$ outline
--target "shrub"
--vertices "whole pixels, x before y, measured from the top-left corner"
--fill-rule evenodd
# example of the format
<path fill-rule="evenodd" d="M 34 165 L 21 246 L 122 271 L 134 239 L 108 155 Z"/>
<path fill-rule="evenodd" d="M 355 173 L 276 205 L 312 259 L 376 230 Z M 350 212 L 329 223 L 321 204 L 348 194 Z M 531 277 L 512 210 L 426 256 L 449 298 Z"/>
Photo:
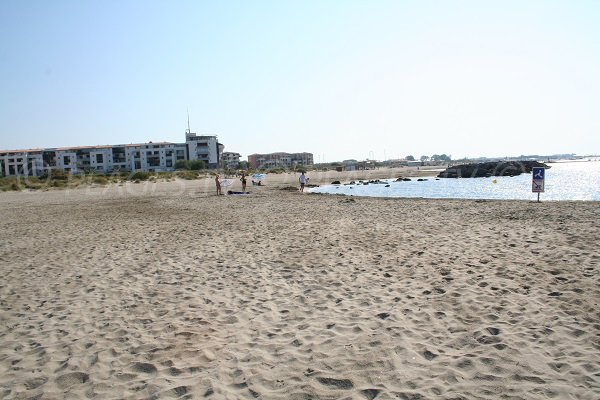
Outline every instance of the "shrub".
<path fill-rule="evenodd" d="M 276 168 L 268 170 L 269 173 L 274 174 L 281 174 L 286 172 L 287 171 L 283 168 Z"/>
<path fill-rule="evenodd" d="M 129 179 L 131 180 L 138 181 L 148 180 L 150 178 L 151 174 L 147 172 L 138 171 L 131 175 Z"/>
<path fill-rule="evenodd" d="M 157 178 L 162 179 L 170 179 L 173 175 L 173 173 L 171 172 L 157 172 L 156 174 Z"/>
<path fill-rule="evenodd" d="M 196 171 L 201 170 L 205 168 L 205 165 L 203 161 L 201 160 L 194 160 L 189 162 L 189 169 L 192 170 Z"/>
<path fill-rule="evenodd" d="M 93 178 L 93 182 L 97 184 L 105 185 L 108 184 L 108 179 L 104 176 L 94 176 Z"/>
<path fill-rule="evenodd" d="M 37 178 L 31 177 L 32 178 L 24 179 L 24 184 L 25 188 L 33 190 L 41 189 L 44 185 Z"/>
<path fill-rule="evenodd" d="M 69 173 L 68 173 L 63 170 L 48 170 L 43 173 L 40 177 L 40 179 L 47 180 L 45 179 L 60 180 L 68 180 L 69 178 Z"/>
<path fill-rule="evenodd" d="M 190 162 L 186 160 L 177 160 L 175 164 L 175 169 L 190 169 Z"/>
<path fill-rule="evenodd" d="M 198 174 L 197 172 L 189 171 L 177 171 L 176 174 L 177 177 L 182 179 L 189 180 L 193 180 L 198 179 Z"/>

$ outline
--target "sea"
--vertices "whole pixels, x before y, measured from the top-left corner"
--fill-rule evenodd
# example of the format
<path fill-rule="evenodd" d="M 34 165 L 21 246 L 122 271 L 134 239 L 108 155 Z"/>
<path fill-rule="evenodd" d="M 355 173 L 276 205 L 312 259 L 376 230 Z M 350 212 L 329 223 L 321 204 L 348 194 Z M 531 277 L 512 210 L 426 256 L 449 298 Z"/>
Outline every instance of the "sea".
<path fill-rule="evenodd" d="M 395 178 L 383 180 L 386 184 L 354 184 L 328 185 L 310 189 L 310 193 L 335 194 L 340 194 L 349 196 L 425 198 L 440 199 L 444 198 L 461 199 L 495 199 L 518 200 L 537 200 L 537 193 L 532 193 L 532 174 L 522 174 L 513 177 L 465 178 L 449 178 L 419 177 L 425 181 L 418 181 L 416 177 L 408 181 L 395 182 Z M 540 194 L 540 201 L 564 201 L 568 200 L 585 201 L 600 201 L 600 159 L 595 158 L 575 161 L 561 161 L 546 164 L 551 167 L 545 171 L 545 191 Z"/>

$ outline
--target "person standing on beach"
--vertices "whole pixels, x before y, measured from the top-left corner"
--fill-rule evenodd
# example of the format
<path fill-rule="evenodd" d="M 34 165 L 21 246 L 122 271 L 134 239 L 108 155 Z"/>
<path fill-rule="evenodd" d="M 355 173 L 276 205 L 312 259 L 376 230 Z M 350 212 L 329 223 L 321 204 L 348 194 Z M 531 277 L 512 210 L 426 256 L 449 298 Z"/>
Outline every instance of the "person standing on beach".
<path fill-rule="evenodd" d="M 242 185 L 242 192 L 245 192 L 246 190 L 246 182 L 247 184 L 245 173 L 242 173 L 241 179 Z"/>
<path fill-rule="evenodd" d="M 215 176 L 215 180 L 217 195 L 222 195 L 221 186 L 219 179 L 219 175 L 218 174 Z"/>
<path fill-rule="evenodd" d="M 304 172 L 302 172 L 300 177 L 299 178 L 300 188 L 300 192 L 303 192 L 304 190 L 305 185 L 308 178 L 306 177 Z"/>

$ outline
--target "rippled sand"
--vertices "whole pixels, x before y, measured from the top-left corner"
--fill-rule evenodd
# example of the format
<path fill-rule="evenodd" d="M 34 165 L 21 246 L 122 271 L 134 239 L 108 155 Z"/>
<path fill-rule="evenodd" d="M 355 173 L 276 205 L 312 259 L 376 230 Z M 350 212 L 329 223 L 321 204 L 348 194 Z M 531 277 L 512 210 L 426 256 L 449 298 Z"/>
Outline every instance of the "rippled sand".
<path fill-rule="evenodd" d="M 533 203 L 527 202 L 352 198 L 304 194 L 279 189 L 295 184 L 295 177 L 277 177 L 248 196 L 214 196 L 210 183 L 192 181 L 38 193 L 0 193 L 0 398 L 53 398 L 374 399 L 484 399 L 518 398 L 595 399 L 600 397 L 600 306 L 599 203 Z"/>

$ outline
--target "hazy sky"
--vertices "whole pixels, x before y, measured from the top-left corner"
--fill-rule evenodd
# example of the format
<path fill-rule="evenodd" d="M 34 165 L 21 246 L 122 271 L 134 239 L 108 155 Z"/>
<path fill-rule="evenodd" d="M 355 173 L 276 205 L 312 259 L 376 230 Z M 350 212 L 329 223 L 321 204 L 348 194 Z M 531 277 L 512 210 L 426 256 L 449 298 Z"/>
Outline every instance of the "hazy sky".
<path fill-rule="evenodd" d="M 169 1 L 1 0 L 0 5 L 0 148 L 9 149 L 164 141 L 183 142 L 189 108 L 191 129 L 200 134 L 217 134 L 227 150 L 243 154 L 278 151 L 313 152 L 316 161 L 448 154 L 452 157 L 563 153 L 600 153 L 600 1 L 421 1 L 332 1 Z"/>

